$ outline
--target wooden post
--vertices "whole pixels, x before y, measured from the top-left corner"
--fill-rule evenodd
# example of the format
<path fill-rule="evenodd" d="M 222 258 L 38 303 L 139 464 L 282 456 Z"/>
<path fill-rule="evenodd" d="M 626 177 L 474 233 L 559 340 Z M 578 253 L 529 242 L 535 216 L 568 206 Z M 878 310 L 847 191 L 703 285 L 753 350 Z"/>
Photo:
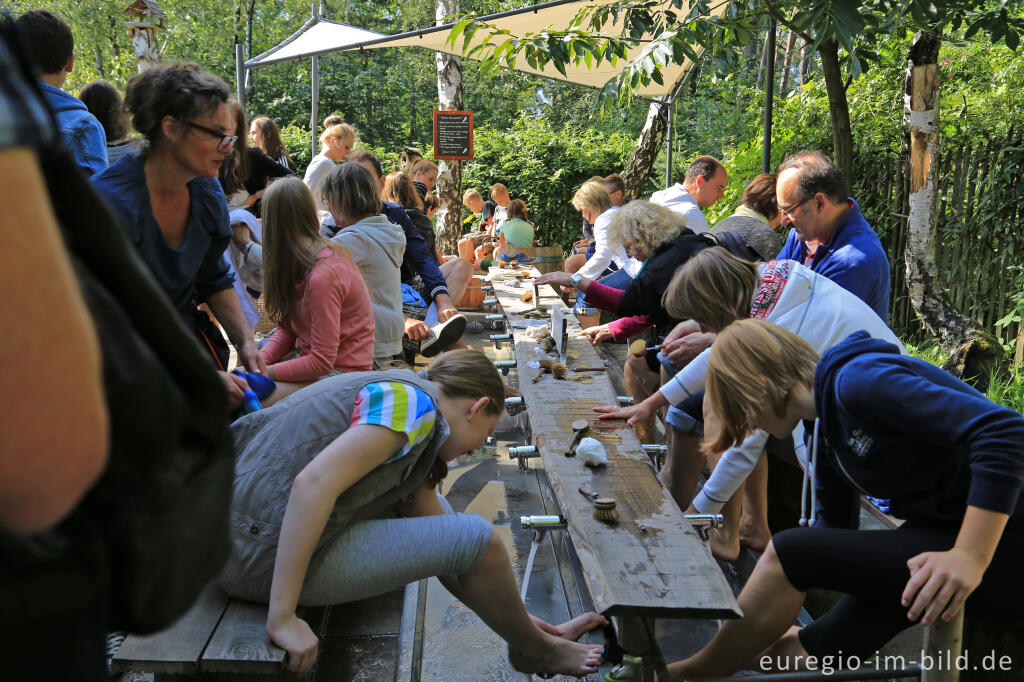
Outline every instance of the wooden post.
<path fill-rule="evenodd" d="M 963 635 L 964 608 L 961 607 L 956 616 L 949 622 L 944 622 L 940 619 L 933 625 L 925 629 L 925 635 L 923 652 L 930 657 L 932 664 L 926 670 L 923 665 L 921 682 L 958 682 L 960 675 L 957 664 L 957 659 L 961 654 Z"/>

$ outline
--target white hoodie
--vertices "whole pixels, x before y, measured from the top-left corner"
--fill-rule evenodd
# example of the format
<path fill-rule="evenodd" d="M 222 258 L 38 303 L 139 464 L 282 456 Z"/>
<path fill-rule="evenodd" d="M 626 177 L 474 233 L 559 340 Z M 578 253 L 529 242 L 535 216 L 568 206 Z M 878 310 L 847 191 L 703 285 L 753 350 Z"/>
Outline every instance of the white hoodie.
<path fill-rule="evenodd" d="M 756 316 L 797 334 L 820 354 L 858 330 L 865 330 L 873 337 L 898 345 L 902 353 L 907 353 L 898 338 L 866 303 L 830 280 L 795 261 L 775 261 L 774 280 L 780 287 L 773 304 Z M 750 436 L 741 444 L 726 451 L 702 490 L 693 500 L 694 507 L 701 513 L 718 513 L 755 467 L 769 435 L 760 429 Z M 659 389 L 670 403 L 674 405 L 704 389 L 710 347 L 708 348 Z M 761 264 L 758 269 L 762 279 L 755 297 L 763 291 L 769 264 Z M 803 428 L 799 426 L 794 432 L 799 457 L 802 453 Z"/>

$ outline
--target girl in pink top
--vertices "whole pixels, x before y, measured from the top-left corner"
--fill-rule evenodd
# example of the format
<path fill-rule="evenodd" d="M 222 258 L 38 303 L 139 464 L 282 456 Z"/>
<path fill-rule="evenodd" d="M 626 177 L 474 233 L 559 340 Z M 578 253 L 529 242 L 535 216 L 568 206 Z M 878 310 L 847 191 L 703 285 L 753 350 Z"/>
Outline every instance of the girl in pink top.
<path fill-rule="evenodd" d="M 374 319 L 369 292 L 358 269 L 341 247 L 320 235 L 316 206 L 312 195 L 304 183 L 296 178 L 283 178 L 271 184 L 263 194 L 264 290 L 266 312 L 279 326 L 261 351 L 269 376 L 278 382 L 278 388 L 263 404 L 270 404 L 334 371 L 345 372 L 372 370 Z"/>

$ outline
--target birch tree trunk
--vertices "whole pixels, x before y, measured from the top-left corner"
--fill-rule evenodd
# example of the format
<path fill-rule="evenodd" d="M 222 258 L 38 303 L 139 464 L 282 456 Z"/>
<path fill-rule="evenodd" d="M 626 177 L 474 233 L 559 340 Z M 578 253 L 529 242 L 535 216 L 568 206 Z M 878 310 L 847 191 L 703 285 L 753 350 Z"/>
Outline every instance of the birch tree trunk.
<path fill-rule="evenodd" d="M 636 198 L 646 194 L 646 183 L 667 133 L 668 113 L 668 103 L 652 102 L 650 106 L 645 124 L 634 148 L 621 174 L 625 185 L 625 195 L 631 198 Z"/>
<path fill-rule="evenodd" d="M 435 216 L 438 248 L 442 254 L 458 254 L 458 240 L 462 232 L 461 213 L 462 204 L 461 197 L 462 161 L 442 161 L 438 163 L 439 171 L 436 188 L 440 206 Z M 438 100 L 441 110 L 461 110 L 463 106 L 462 93 L 462 76 L 461 59 L 456 56 L 436 52 Z M 446 17 L 459 13 L 459 0 L 435 0 L 435 20 L 438 25 L 445 23 Z"/>
<path fill-rule="evenodd" d="M 796 41 L 796 34 L 792 31 L 788 31 L 788 38 L 783 63 L 782 74 L 782 78 L 779 91 L 780 96 L 784 98 L 790 83 L 790 78 L 792 66 L 792 59 Z"/>
<path fill-rule="evenodd" d="M 986 389 L 992 372 L 1000 368 L 1003 362 L 1003 354 L 998 342 L 972 320 L 955 309 L 938 282 L 933 238 L 936 201 L 936 176 L 938 144 L 940 89 L 937 61 L 941 44 L 940 35 L 930 32 L 917 32 L 910 51 L 905 92 L 905 123 L 909 140 L 910 177 L 909 211 L 905 255 L 908 287 L 912 304 L 924 326 L 938 341 L 949 358 L 944 368 L 963 379 L 971 381 L 980 391 Z"/>
<path fill-rule="evenodd" d="M 158 45 L 156 39 L 154 29 L 137 28 L 131 30 L 131 37 L 137 61 L 137 68 L 140 73 L 160 62 Z"/>

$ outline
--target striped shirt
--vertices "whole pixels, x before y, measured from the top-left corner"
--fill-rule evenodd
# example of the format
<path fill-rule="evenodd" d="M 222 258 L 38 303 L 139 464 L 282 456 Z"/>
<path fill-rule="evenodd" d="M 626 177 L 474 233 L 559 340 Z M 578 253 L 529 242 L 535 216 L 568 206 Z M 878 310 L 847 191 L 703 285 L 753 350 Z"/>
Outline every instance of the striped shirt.
<path fill-rule="evenodd" d="M 351 425 L 367 424 L 384 426 L 397 433 L 405 434 L 408 438 L 408 443 L 389 461 L 393 461 L 403 456 L 424 439 L 428 438 L 434 427 L 436 419 L 436 408 L 433 401 L 425 392 L 411 385 L 395 381 L 384 381 L 368 384 L 360 391 L 355 402 Z"/>

